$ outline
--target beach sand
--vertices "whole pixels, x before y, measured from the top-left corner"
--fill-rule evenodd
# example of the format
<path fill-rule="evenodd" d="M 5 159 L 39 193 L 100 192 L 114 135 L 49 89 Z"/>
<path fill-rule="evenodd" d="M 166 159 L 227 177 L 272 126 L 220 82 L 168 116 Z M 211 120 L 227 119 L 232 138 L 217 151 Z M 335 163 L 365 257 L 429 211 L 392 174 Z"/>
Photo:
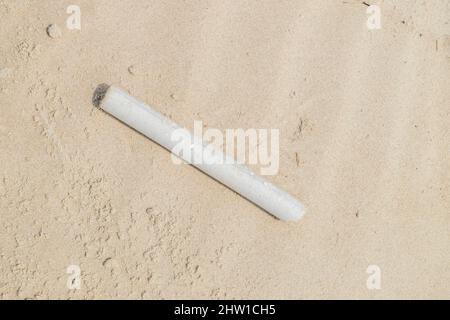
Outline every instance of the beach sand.
<path fill-rule="evenodd" d="M 334 1 L 156 1 L 134 0 L 18 1 L 0 0 L 0 299 L 100 299 L 121 298 L 144 299 L 220 298 L 235 299 L 363 299 L 450 298 L 450 1 L 367 1 L 381 9 L 381 29 L 368 29 L 367 5 L 358 0 Z M 199 119 L 209 128 L 276 128 L 280 130 L 280 173 L 267 178 L 300 199 L 309 210 L 302 220 L 294 223 L 281 222 L 190 166 L 173 164 L 167 151 L 93 106 L 91 99 L 95 89 L 100 83 L 116 84 L 188 129 Z M 76 4 L 81 9 L 81 30 L 66 27 L 68 5 Z M 73 269 L 81 273 L 75 282 Z"/>

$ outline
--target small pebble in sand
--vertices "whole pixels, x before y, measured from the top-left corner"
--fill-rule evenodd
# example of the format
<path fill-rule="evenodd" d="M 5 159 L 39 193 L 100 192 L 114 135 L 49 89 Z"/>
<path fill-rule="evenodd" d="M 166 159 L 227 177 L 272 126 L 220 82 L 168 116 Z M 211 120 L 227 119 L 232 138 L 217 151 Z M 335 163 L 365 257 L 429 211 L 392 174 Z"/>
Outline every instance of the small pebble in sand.
<path fill-rule="evenodd" d="M 60 28 L 56 25 L 54 24 L 52 24 L 47 27 L 47 33 L 49 37 L 54 39 L 59 38 L 62 36 L 62 32 Z"/>
<path fill-rule="evenodd" d="M 134 65 L 132 65 L 128 67 L 128 71 L 131 75 L 135 75 L 136 73 L 136 69 Z"/>

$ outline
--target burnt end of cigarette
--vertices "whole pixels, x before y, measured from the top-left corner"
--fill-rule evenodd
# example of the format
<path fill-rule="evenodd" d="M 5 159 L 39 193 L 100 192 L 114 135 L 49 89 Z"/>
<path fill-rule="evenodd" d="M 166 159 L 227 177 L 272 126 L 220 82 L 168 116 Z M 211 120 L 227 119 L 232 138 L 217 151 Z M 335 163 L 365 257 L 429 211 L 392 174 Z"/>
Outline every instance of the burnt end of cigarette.
<path fill-rule="evenodd" d="M 108 84 L 103 83 L 99 85 L 98 85 L 94 92 L 92 99 L 92 102 L 95 107 L 99 108 L 100 106 L 101 101 L 102 101 L 106 94 L 106 93 L 110 87 Z"/>

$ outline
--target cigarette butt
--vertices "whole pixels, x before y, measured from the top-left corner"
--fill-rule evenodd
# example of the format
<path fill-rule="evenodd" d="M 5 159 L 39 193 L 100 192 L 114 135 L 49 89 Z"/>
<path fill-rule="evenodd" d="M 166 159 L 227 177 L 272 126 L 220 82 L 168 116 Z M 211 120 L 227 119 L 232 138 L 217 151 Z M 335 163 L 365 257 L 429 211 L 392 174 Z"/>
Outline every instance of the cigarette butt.
<path fill-rule="evenodd" d="M 222 157 L 218 157 L 216 152 L 211 152 L 210 145 L 203 144 L 188 131 L 182 128 L 163 115 L 153 109 L 149 106 L 139 101 L 117 87 L 112 86 L 108 88 L 103 87 L 102 92 L 95 97 L 100 108 L 111 115 L 165 148 L 182 159 L 239 194 L 282 221 L 297 221 L 304 215 L 305 210 L 303 205 L 291 195 L 250 171 L 247 167 L 237 163 L 228 156 L 222 153 Z M 180 152 L 176 151 L 176 147 L 180 142 L 172 137 L 179 135 L 180 131 L 185 135 L 186 141 L 190 141 L 194 153 L 202 153 L 203 161 L 198 163 Z M 226 161 L 221 161 L 224 157 Z"/>

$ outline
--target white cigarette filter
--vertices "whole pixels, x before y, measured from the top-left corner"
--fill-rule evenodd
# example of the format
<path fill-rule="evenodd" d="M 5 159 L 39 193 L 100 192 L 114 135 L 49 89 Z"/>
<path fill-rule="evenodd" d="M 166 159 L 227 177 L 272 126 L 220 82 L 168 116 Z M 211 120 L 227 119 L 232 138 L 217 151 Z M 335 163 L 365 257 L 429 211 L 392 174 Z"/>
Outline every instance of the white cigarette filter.
<path fill-rule="evenodd" d="M 220 150 L 223 157 L 217 157 L 217 149 L 213 152 L 211 146 L 201 142 L 190 133 L 144 103 L 139 101 L 117 87 L 112 86 L 108 88 L 104 87 L 102 92 L 97 94 L 98 104 L 100 108 L 129 126 L 165 148 L 182 159 L 252 202 L 274 216 L 284 221 L 297 221 L 304 215 L 304 206 L 292 196 L 249 170 L 248 168 L 236 162 Z M 178 137 L 181 129 L 185 134 L 195 153 L 201 152 L 203 159 L 200 164 L 178 151 L 174 147 L 181 142 L 173 139 L 175 132 Z"/>

